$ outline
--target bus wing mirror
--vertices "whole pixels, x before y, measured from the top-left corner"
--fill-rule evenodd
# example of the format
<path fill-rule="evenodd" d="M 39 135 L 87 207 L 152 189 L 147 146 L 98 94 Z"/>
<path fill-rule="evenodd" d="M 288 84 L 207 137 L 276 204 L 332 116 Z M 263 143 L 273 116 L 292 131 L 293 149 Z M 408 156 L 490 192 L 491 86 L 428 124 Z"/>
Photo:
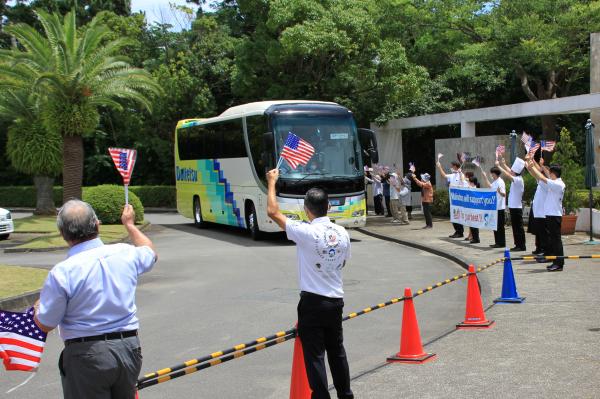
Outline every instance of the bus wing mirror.
<path fill-rule="evenodd" d="M 374 131 L 370 129 L 363 128 L 359 128 L 358 131 L 359 136 L 359 140 L 364 149 L 368 153 L 371 163 L 379 163 L 379 157 L 376 137 Z"/>

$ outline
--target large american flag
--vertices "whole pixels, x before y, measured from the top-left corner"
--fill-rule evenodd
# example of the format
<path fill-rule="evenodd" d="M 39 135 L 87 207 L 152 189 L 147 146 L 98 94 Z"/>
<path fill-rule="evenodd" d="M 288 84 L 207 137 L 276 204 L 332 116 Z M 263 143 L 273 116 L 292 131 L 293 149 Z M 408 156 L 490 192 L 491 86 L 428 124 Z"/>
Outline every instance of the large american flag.
<path fill-rule="evenodd" d="M 113 148 L 109 148 L 109 152 L 114 163 L 117 169 L 123 178 L 124 185 L 129 185 L 131 177 L 134 167 L 137 153 L 136 150 L 131 149 Z"/>
<path fill-rule="evenodd" d="M 311 158 L 315 151 L 314 147 L 309 143 L 289 131 L 285 144 L 281 153 L 281 158 L 285 159 L 290 166 L 295 170 L 300 165 L 306 165 Z"/>
<path fill-rule="evenodd" d="M 551 140 L 541 140 L 541 147 L 542 151 L 545 151 L 550 152 L 554 151 L 555 146 L 556 142 Z"/>
<path fill-rule="evenodd" d="M 40 330 L 33 320 L 34 312 L 32 308 L 25 313 L 17 313 L 0 310 L 0 359 L 2 359 L 6 370 L 31 371 L 35 371 L 39 365 L 46 340 L 47 334 Z"/>

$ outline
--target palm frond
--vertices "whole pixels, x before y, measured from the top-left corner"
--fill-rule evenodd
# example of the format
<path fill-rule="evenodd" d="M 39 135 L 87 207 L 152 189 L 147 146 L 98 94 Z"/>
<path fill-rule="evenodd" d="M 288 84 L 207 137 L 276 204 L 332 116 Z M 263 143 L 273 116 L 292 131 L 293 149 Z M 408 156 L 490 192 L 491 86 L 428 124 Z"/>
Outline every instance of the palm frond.
<path fill-rule="evenodd" d="M 18 24 L 14 25 L 10 25 L 5 28 L 5 32 L 15 37 L 19 43 L 29 52 L 33 54 L 40 60 L 48 60 L 52 53 L 52 51 L 47 39 L 45 38 L 31 26 L 24 24 Z M 18 50 L 8 50 L 9 52 Z"/>

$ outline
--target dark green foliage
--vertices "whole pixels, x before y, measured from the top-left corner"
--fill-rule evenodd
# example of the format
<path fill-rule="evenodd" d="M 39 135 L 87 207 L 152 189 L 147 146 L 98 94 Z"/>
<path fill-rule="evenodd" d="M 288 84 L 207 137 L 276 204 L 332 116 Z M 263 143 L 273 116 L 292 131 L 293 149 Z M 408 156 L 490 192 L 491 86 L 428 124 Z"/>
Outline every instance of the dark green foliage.
<path fill-rule="evenodd" d="M 577 206 L 580 208 L 589 208 L 589 190 L 578 190 L 576 194 L 577 200 Z M 600 209 L 600 191 L 593 190 L 593 194 L 592 207 L 596 209 Z"/>
<path fill-rule="evenodd" d="M 44 128 L 39 122 L 22 120 L 13 124 L 8 130 L 7 154 L 14 168 L 19 171 L 31 175 L 38 175 L 55 177 L 59 175 L 62 169 L 62 138 L 55 132 L 51 132 Z"/>
<path fill-rule="evenodd" d="M 111 185 L 100 185 L 102 186 L 90 187 L 83 191 L 83 201 L 88 202 L 94 209 L 100 221 L 104 224 L 120 224 L 122 211 L 124 206 L 124 190 L 123 186 Z M 135 193 L 129 191 L 129 202 L 133 207 L 136 215 L 135 218 L 136 223 L 141 223 L 144 219 L 144 208 L 140 200 Z"/>
<path fill-rule="evenodd" d="M 145 207 L 172 208 L 176 208 L 176 195 L 175 186 L 131 186 L 129 189 L 130 193 L 135 193 Z M 31 186 L 7 186 L 5 187 L 0 187 L 0 207 L 11 208 L 30 208 L 35 207 L 36 195 L 35 187 Z M 60 205 L 62 201 L 62 187 L 56 186 L 53 189 L 53 196 L 55 204 Z M 84 187 L 84 195 L 92 187 Z"/>
<path fill-rule="evenodd" d="M 444 188 L 442 189 L 436 189 L 434 193 L 434 197 L 432 209 L 432 214 L 436 216 L 445 217 L 450 217 L 450 211 L 449 194 L 448 189 Z"/>
<path fill-rule="evenodd" d="M 134 192 L 138 196 L 145 207 L 172 208 L 176 208 L 176 191 L 175 186 L 130 186 L 130 192 Z"/>
<path fill-rule="evenodd" d="M 524 188 L 523 201 L 527 204 L 531 205 L 533 200 L 534 195 L 537 188 L 537 181 L 529 174 L 524 171 L 524 176 L 523 174 L 524 184 Z"/>
<path fill-rule="evenodd" d="M 563 200 L 563 204 L 566 214 L 574 213 L 579 206 L 579 201 L 577 195 L 578 190 L 584 188 L 584 168 L 577 163 L 578 155 L 577 149 L 571 138 L 570 132 L 564 127 L 560 133 L 560 139 L 556 145 L 556 149 L 552 157 L 552 163 L 560 165 L 562 170 L 562 179 L 566 186 Z"/>

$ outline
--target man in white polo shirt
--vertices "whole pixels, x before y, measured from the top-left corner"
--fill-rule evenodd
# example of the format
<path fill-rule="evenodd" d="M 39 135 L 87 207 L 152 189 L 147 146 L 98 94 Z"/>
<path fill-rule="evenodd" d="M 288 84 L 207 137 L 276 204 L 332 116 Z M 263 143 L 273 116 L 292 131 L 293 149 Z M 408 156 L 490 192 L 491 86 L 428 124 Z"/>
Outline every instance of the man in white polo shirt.
<path fill-rule="evenodd" d="M 520 158 L 516 158 L 511 168 L 508 168 L 504 158 L 501 158 L 501 162 L 496 161 L 496 164 L 511 182 L 508 198 L 508 204 L 511 220 L 513 234 L 514 246 L 511 251 L 515 252 L 526 251 L 526 238 L 523 223 L 522 199 L 524 192 L 524 182 L 521 173 L 525 166 L 525 162 Z"/>
<path fill-rule="evenodd" d="M 439 160 L 436 164 L 442 178 L 447 180 L 449 187 L 464 187 L 463 180 L 463 176 L 460 170 L 460 164 L 456 161 L 451 161 L 451 173 L 446 173 L 443 168 Z M 451 238 L 462 238 L 464 234 L 464 225 L 457 223 L 452 223 L 455 233 L 449 236 Z"/>
<path fill-rule="evenodd" d="M 565 185 L 561 178 L 561 168 L 557 165 L 551 165 L 549 169 L 549 177 L 547 177 L 536 168 L 531 160 L 527 165 L 532 175 L 539 183 L 543 185 L 546 191 L 546 195 L 544 207 L 544 212 L 546 216 L 546 226 L 548 233 L 548 247 L 545 256 L 564 256 L 561 235 L 561 226 L 563 210 L 562 203 L 565 189 Z M 564 264 L 564 259 L 557 259 L 546 269 L 551 272 L 562 271 Z"/>
<path fill-rule="evenodd" d="M 506 197 L 506 190 L 504 181 L 500 178 L 501 170 L 497 167 L 492 167 L 490 170 L 490 174 L 494 182 L 490 182 L 485 172 L 480 166 L 483 178 L 487 185 L 489 187 L 496 190 L 497 202 L 497 228 L 494 232 L 495 243 L 489 246 L 493 248 L 505 248 L 506 244 L 505 237 L 505 219 Z"/>
<path fill-rule="evenodd" d="M 311 399 L 330 399 L 324 358 L 326 352 L 334 384 L 338 398 L 350 399 L 355 398 L 350 388 L 350 374 L 345 349 L 343 345 L 342 314 L 344 304 L 343 294 L 342 270 L 350 257 L 350 239 L 346 229 L 331 222 L 327 216 L 329 205 L 327 193 L 319 188 L 311 188 L 306 194 L 304 200 L 304 209 L 310 223 L 292 221 L 280 212 L 276 196 L 276 183 L 279 176 L 278 169 L 267 172 L 268 188 L 267 213 L 286 233 L 288 238 L 297 244 L 298 270 L 300 290 L 300 301 L 298 305 L 298 333 L 301 338 L 308 381 L 312 392 Z"/>

